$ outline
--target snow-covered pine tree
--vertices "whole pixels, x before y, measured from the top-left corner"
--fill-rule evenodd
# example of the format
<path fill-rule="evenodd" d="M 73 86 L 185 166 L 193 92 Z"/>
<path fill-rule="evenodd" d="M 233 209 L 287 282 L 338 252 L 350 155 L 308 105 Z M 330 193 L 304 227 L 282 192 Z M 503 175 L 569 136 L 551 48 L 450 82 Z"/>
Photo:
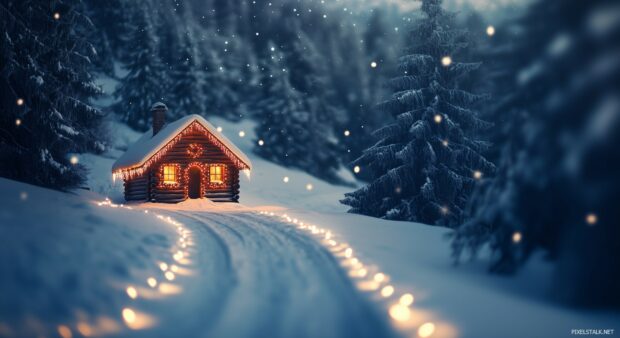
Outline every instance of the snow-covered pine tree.
<path fill-rule="evenodd" d="M 346 107 L 347 115 L 347 120 L 340 130 L 340 136 L 349 154 L 343 159 L 348 165 L 361 155 L 363 150 L 374 144 L 376 140 L 372 137 L 372 132 L 394 119 L 390 116 L 386 117 L 377 110 L 376 104 L 389 93 L 385 85 L 389 74 L 394 74 L 397 56 L 396 50 L 400 44 L 400 35 L 387 27 L 388 17 L 385 11 L 375 8 L 368 20 L 367 27 L 362 36 L 354 42 L 362 41 L 363 53 L 350 57 L 344 58 L 346 63 L 357 64 L 359 76 L 355 81 L 359 81 L 357 88 L 361 93 L 361 97 L 357 99 L 356 105 L 350 105 Z M 357 179 L 368 180 L 370 176 L 368 171 L 361 171 L 356 174 Z M 354 89 L 349 81 L 343 81 L 342 85 Z M 354 73 L 350 68 L 342 67 L 348 72 Z M 340 77 L 348 77 L 342 73 L 339 73 Z M 349 135 L 344 135 L 345 131 Z"/>
<path fill-rule="evenodd" d="M 262 83 L 264 93 L 262 97 L 252 108 L 253 114 L 258 123 L 256 129 L 256 141 L 255 152 L 268 160 L 288 166 L 293 166 L 302 157 L 299 142 L 308 142 L 307 132 L 305 128 L 309 121 L 309 113 L 302 110 L 301 101 L 301 94 L 291 86 L 288 73 L 284 69 L 283 52 L 273 52 L 271 58 L 264 62 Z"/>
<path fill-rule="evenodd" d="M 312 40 L 299 29 L 297 38 L 293 40 L 291 48 L 286 58 L 287 71 L 292 85 L 302 96 L 304 110 L 309 113 L 309 129 L 313 140 L 305 144 L 300 144 L 313 159 L 302 167 L 307 172 L 333 183 L 343 183 L 336 173 L 341 166 L 343 157 L 346 151 L 344 145 L 339 142 L 335 134 L 346 120 L 345 112 L 336 101 L 334 91 L 330 89 L 328 75 L 324 60 Z"/>
<path fill-rule="evenodd" d="M 495 166 L 479 154 L 489 145 L 476 139 L 478 130 L 489 126 L 469 107 L 486 97 L 459 89 L 459 79 L 478 67 L 479 63 L 465 63 L 450 59 L 461 49 L 467 46 L 466 31 L 453 28 L 453 14 L 442 9 L 440 0 L 423 0 L 421 9 L 425 16 L 412 32 L 412 54 L 401 57 L 399 67 L 402 75 L 389 82 L 395 91 L 390 99 L 380 104 L 381 108 L 395 116 L 397 121 L 375 131 L 379 141 L 353 163 L 362 169 L 371 171 L 374 180 L 368 185 L 352 193 L 347 193 L 341 202 L 352 207 L 349 211 L 383 218 L 416 221 L 432 224 L 455 226 L 462 222 L 462 212 L 477 180 L 492 174 Z"/>
<path fill-rule="evenodd" d="M 239 120 L 239 114 L 237 109 L 240 99 L 239 93 L 235 90 L 235 86 L 239 85 L 240 64 L 232 52 L 229 52 L 228 46 L 232 41 L 220 36 L 215 30 L 208 29 L 202 36 L 206 36 L 206 40 L 200 46 L 203 59 L 202 67 L 205 73 L 205 83 L 203 92 L 205 97 L 207 111 L 211 114 L 220 116 L 233 121 Z M 237 64 L 233 69 L 228 67 L 232 64 Z"/>
<path fill-rule="evenodd" d="M 71 162 L 70 153 L 89 151 L 104 151 L 99 128 L 102 113 L 90 105 L 89 100 L 100 93 L 89 72 L 94 54 L 93 47 L 86 38 L 91 27 L 90 22 L 83 14 L 82 2 L 76 0 L 66 1 L 15 1 L 0 3 L 0 26 L 2 30 L 0 41 L 0 103 L 2 110 L 0 117 L 0 176 L 60 189 L 74 187 L 85 180 L 85 168 L 75 161 Z"/>
<path fill-rule="evenodd" d="M 114 61 L 118 58 L 120 53 L 126 49 L 121 38 L 127 27 L 128 21 L 126 8 L 132 4 L 123 0 L 109 0 L 105 1 L 95 0 L 84 0 L 86 14 L 92 21 L 96 29 L 92 29 L 89 36 L 95 49 L 98 57 L 93 61 L 96 66 L 97 70 L 114 77 Z"/>
<path fill-rule="evenodd" d="M 498 178 L 481 193 L 480 203 L 473 213 L 474 219 L 456 232 L 453 244 L 457 258 L 465 251 L 475 251 L 488 244 L 495 254 L 491 267 L 493 271 L 511 272 L 526 261 L 532 252 L 542 249 L 558 261 L 553 290 L 560 298 L 573 304 L 589 306 L 604 305 L 620 306 L 620 265 L 617 258 L 620 254 L 617 240 L 620 236 L 620 210 L 617 202 L 620 198 L 620 133 L 620 89 L 617 80 L 620 76 L 620 58 L 613 44 L 620 36 L 620 5 L 614 2 L 545 0 L 533 3 L 522 20 L 523 35 L 518 37 L 515 56 L 524 65 L 515 71 L 514 95 L 511 106 L 520 114 L 513 116 L 514 123 L 500 164 Z"/>
<path fill-rule="evenodd" d="M 178 55 L 178 59 L 175 64 L 170 66 L 170 86 L 166 93 L 167 101 L 174 106 L 173 112 L 175 113 L 177 118 L 190 114 L 204 114 L 206 100 L 203 94 L 204 82 L 204 74 L 201 68 L 201 61 L 197 52 L 196 42 L 192 32 L 189 30 L 181 34 Z"/>
<path fill-rule="evenodd" d="M 114 107 L 115 113 L 119 115 L 121 119 L 134 129 L 144 131 L 150 127 L 151 123 L 150 107 L 155 102 L 162 101 L 167 83 L 167 74 L 159 57 L 157 45 L 157 38 L 154 32 L 154 28 L 148 17 L 149 12 L 144 3 L 131 7 L 132 12 L 130 16 L 132 20 L 125 38 L 127 49 L 123 54 L 122 60 L 128 72 L 114 94 L 120 100 Z"/>
<path fill-rule="evenodd" d="M 286 57 L 285 52 L 277 50 L 272 43 L 273 50 L 271 58 L 266 61 L 264 72 L 263 84 L 264 88 L 263 99 L 258 101 L 253 108 L 255 119 L 259 121 L 256 128 L 257 142 L 255 152 L 268 160 L 290 167 L 296 167 L 306 171 L 316 176 L 335 181 L 337 177 L 335 171 L 339 163 L 334 154 L 336 145 L 329 140 L 325 138 L 324 127 L 318 121 L 306 96 L 293 87 L 290 80 L 290 71 L 286 67 Z"/>

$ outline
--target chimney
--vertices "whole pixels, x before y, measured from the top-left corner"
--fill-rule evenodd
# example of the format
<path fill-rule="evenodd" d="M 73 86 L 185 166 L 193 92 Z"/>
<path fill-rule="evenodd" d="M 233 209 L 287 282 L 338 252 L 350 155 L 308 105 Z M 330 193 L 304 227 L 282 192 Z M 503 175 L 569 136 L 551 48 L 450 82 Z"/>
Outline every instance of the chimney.
<path fill-rule="evenodd" d="M 163 127 L 165 123 L 165 116 L 168 109 L 165 104 L 161 102 L 156 102 L 151 108 L 152 118 L 152 122 L 153 136 L 157 134 Z"/>

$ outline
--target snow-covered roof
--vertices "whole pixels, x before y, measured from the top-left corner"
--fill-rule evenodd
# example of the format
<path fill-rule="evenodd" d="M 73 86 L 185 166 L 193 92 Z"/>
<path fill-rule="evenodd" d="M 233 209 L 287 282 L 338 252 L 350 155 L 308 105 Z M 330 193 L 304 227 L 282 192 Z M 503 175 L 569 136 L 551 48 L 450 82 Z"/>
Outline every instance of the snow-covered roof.
<path fill-rule="evenodd" d="M 196 114 L 192 114 L 164 126 L 156 135 L 152 136 L 152 128 L 148 131 L 133 144 L 128 149 L 112 166 L 113 173 L 135 170 L 146 170 L 149 164 L 158 154 L 164 147 L 172 145 L 179 134 L 196 122 L 206 130 L 219 145 L 225 147 L 224 152 L 233 162 L 239 164 L 240 169 L 251 169 L 251 162 L 248 157 L 210 123 L 201 116 Z"/>

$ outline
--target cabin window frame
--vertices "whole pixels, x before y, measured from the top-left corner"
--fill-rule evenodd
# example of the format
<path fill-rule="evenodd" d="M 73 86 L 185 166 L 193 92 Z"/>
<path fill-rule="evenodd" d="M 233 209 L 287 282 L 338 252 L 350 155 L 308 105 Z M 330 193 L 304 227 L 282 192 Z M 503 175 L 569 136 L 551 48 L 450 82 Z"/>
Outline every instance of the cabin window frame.
<path fill-rule="evenodd" d="M 176 163 L 163 163 L 160 165 L 159 176 L 159 187 L 162 188 L 169 189 L 173 188 L 177 188 L 181 186 L 181 173 L 182 173 L 180 164 Z M 173 173 L 167 173 L 166 170 L 168 168 L 174 168 Z M 171 174 L 174 180 L 169 179 Z"/>
<path fill-rule="evenodd" d="M 208 169 L 209 181 L 209 186 L 215 188 L 219 188 L 226 185 L 228 177 L 228 169 L 226 165 L 221 163 L 217 163 L 213 164 L 210 164 Z M 219 173 L 217 173 L 217 168 L 221 169 Z M 215 173 L 212 172 L 212 169 L 216 169 Z M 214 175 L 216 178 L 216 180 L 213 179 Z"/>

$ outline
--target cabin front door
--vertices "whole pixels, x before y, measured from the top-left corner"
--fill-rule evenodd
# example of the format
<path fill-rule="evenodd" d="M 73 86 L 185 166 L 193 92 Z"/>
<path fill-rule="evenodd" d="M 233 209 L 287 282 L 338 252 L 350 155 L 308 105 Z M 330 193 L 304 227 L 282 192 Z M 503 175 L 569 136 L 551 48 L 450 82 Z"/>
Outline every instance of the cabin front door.
<path fill-rule="evenodd" d="M 201 172 L 200 168 L 196 167 L 191 167 L 188 172 L 188 197 L 192 199 L 200 198 L 201 184 Z"/>

